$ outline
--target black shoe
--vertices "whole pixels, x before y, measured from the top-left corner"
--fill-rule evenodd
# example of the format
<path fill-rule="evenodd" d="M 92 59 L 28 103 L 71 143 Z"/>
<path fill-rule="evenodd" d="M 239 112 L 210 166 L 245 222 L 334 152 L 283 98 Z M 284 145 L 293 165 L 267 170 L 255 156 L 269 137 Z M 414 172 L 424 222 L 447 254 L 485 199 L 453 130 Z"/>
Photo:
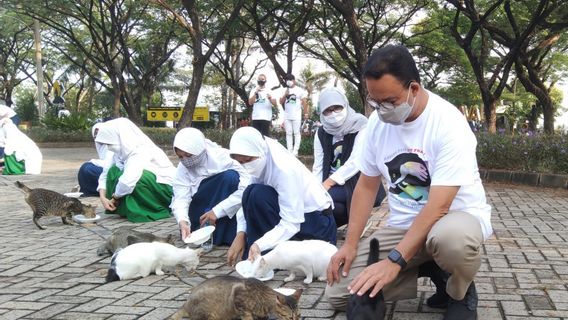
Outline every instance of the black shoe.
<path fill-rule="evenodd" d="M 446 320 L 478 320 L 477 313 L 478 298 L 474 282 L 472 282 L 469 287 L 464 298 L 464 299 L 458 301 L 451 298 L 446 312 L 443 319 Z"/>
<path fill-rule="evenodd" d="M 426 304 L 431 308 L 447 308 L 450 297 L 446 292 L 446 284 L 450 274 L 443 270 L 433 261 L 429 261 L 419 266 L 418 277 L 429 277 L 436 287 L 436 293 L 430 297 L 426 300 Z"/>

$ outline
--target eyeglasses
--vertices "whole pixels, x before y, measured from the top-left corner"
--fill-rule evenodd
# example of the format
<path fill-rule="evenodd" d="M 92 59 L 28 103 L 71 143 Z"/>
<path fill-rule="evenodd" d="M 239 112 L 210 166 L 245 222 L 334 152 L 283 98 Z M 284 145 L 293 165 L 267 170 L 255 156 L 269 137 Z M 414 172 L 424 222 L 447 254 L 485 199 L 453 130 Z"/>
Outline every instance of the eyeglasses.
<path fill-rule="evenodd" d="M 388 110 L 394 108 L 395 104 L 394 102 L 386 102 L 389 106 L 385 105 L 385 101 L 378 101 L 374 99 L 369 95 L 371 94 L 367 94 L 366 100 L 370 107 L 378 111 L 379 109 Z M 409 81 L 407 85 L 404 86 L 396 96 L 399 97 L 402 92 L 406 89 L 410 89 L 410 84 L 411 86 L 412 81 Z M 398 102 L 398 97 L 397 100 Z"/>
<path fill-rule="evenodd" d="M 334 105 L 325 109 L 322 113 L 324 115 L 329 115 L 333 112 L 339 112 L 343 110 L 343 106 L 339 105 Z"/>

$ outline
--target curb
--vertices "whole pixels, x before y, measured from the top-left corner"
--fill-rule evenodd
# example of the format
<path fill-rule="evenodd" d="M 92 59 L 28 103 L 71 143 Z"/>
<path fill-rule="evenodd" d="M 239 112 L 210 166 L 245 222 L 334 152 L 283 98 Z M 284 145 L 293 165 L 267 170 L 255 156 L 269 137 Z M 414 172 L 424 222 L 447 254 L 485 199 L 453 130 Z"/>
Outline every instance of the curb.
<path fill-rule="evenodd" d="M 500 182 L 526 185 L 538 187 L 556 188 L 568 189 L 568 175 L 564 175 L 545 173 L 539 173 L 503 170 L 479 169 L 481 180 L 489 182 Z"/>

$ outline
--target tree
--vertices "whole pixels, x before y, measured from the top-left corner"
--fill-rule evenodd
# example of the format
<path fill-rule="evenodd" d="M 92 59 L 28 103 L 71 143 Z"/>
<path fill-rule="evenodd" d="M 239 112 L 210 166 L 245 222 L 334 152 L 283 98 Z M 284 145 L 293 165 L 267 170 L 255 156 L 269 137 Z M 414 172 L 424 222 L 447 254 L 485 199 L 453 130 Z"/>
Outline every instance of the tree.
<path fill-rule="evenodd" d="M 187 15 L 183 14 L 172 7 L 164 0 L 152 0 L 156 3 L 172 14 L 178 23 L 186 30 L 189 35 L 193 57 L 192 66 L 192 75 L 189 90 L 178 129 L 191 125 L 191 121 L 203 81 L 206 65 L 218 45 L 224 40 L 227 33 L 233 26 L 245 1 L 239 0 L 231 4 L 224 1 L 214 1 L 200 2 L 193 0 L 182 0 L 182 4 Z"/>
<path fill-rule="evenodd" d="M 29 25 L 22 19 L 26 19 L 4 10 L 0 10 L 0 98 L 6 101 L 7 106 L 12 106 L 12 98 L 14 89 L 28 77 L 21 77 L 21 72 L 33 67 L 33 35 L 30 28 L 31 22 Z"/>

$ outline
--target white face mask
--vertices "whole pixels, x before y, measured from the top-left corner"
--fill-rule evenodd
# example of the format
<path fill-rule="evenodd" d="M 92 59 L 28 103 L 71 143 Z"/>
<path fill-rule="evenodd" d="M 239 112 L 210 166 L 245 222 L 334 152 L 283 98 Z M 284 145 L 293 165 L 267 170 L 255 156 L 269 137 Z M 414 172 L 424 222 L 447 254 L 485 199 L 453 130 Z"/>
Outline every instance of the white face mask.
<path fill-rule="evenodd" d="M 264 157 L 260 157 L 252 161 L 242 164 L 242 165 L 248 173 L 252 176 L 256 178 L 260 178 L 260 177 L 263 172 L 266 165 L 266 158 Z"/>
<path fill-rule="evenodd" d="M 287 88 L 288 87 L 292 87 L 294 83 L 293 82 L 292 80 L 290 80 L 286 81 Z"/>
<path fill-rule="evenodd" d="M 329 124 L 335 126 L 341 126 L 345 122 L 347 115 L 347 108 L 343 108 L 340 112 L 332 112 L 328 115 L 323 115 L 324 121 Z"/>
<path fill-rule="evenodd" d="M 107 149 L 112 152 L 117 153 L 121 152 L 120 151 L 120 145 L 116 144 L 109 144 L 108 146 L 107 144 Z"/>
<path fill-rule="evenodd" d="M 406 101 L 398 106 L 395 106 L 391 103 L 383 102 L 377 111 L 379 117 L 381 121 L 391 124 L 396 125 L 402 125 L 406 120 L 412 111 L 416 99 L 414 96 L 413 105 L 408 104 L 408 99 L 410 95 L 410 87 L 409 89 Z"/>

